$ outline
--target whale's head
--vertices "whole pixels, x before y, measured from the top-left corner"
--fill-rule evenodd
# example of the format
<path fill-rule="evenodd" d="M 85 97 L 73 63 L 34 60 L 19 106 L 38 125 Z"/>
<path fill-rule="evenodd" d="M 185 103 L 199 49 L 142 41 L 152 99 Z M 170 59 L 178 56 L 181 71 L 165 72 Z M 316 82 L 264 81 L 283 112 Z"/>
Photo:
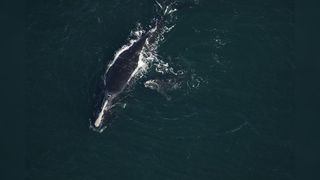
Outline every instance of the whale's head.
<path fill-rule="evenodd" d="M 98 104 L 97 110 L 96 110 L 92 119 L 90 119 L 90 128 L 91 128 L 96 131 L 101 132 L 106 128 L 107 128 L 107 122 L 111 115 L 111 110 L 113 106 L 113 102 L 114 96 L 106 94 L 100 104 Z"/>

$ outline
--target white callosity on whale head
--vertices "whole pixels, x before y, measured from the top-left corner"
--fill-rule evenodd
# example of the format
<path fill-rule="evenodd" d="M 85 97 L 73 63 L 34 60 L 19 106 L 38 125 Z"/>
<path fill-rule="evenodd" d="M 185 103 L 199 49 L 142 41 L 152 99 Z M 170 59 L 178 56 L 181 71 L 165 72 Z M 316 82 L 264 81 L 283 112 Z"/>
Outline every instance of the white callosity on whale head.
<path fill-rule="evenodd" d="M 100 127 L 101 123 L 102 123 L 105 112 L 109 109 L 107 109 L 108 101 L 107 99 L 104 103 L 104 104 L 100 112 L 99 113 L 98 117 L 95 122 L 94 125 L 96 128 Z"/>

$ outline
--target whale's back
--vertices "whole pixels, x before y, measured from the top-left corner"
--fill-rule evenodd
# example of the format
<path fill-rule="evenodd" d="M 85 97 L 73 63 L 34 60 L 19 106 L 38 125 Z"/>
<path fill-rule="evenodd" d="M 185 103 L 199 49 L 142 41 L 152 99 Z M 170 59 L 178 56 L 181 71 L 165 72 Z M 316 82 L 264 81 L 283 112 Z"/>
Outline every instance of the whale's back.
<path fill-rule="evenodd" d="M 106 87 L 107 92 L 111 94 L 119 93 L 126 87 L 127 83 L 130 79 L 136 68 L 138 67 L 139 57 L 146 40 L 148 36 L 146 35 L 145 35 L 131 46 L 130 48 L 121 53 L 115 61 L 114 63 L 108 70 L 105 77 Z"/>

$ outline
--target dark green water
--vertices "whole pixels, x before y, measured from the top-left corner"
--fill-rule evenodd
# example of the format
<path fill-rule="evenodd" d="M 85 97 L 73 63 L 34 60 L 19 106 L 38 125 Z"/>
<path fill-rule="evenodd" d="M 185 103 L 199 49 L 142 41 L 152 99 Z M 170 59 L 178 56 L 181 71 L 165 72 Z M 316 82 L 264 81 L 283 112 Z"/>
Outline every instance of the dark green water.
<path fill-rule="evenodd" d="M 95 87 L 95 83 L 112 57 L 114 52 L 127 42 L 127 37 L 137 22 L 148 24 L 154 15 L 154 2 L 149 0 L 111 0 L 107 1 L 95 0 L 91 1 L 85 0 L 73 1 L 30 1 L 27 5 L 27 52 L 28 56 L 27 81 L 28 119 L 26 137 L 26 178 L 32 180 L 66 179 L 83 180 L 99 179 L 118 180 L 170 179 L 197 180 L 213 179 L 220 180 L 246 180 L 253 179 L 279 180 L 294 179 L 293 117 L 294 65 L 293 61 L 294 49 L 294 5 L 292 1 L 266 0 L 200 0 L 198 5 L 177 11 L 176 27 L 165 36 L 165 40 L 159 49 L 159 55 L 174 68 L 183 70 L 192 75 L 185 80 L 190 85 L 172 92 L 172 100 L 168 101 L 156 92 L 145 88 L 142 80 L 137 82 L 134 89 L 126 100 L 128 106 L 118 113 L 111 126 L 101 134 L 90 130 L 88 118 L 92 115 L 92 97 Z"/>

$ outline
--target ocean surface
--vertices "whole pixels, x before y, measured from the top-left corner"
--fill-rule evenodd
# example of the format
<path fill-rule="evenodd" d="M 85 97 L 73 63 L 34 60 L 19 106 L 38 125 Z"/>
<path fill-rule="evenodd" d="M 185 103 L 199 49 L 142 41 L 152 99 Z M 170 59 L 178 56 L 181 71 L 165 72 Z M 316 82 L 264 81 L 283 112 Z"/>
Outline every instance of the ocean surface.
<path fill-rule="evenodd" d="M 76 1 L 66 0 L 42 1 L 36 0 L 27 2 L 26 14 L 27 46 L 26 90 L 28 109 L 25 142 L 26 179 L 31 180 L 173 180 L 288 180 L 294 178 L 294 161 L 293 128 L 294 107 L 293 102 L 295 65 L 293 61 L 294 53 L 294 2 L 289 0 L 217 0 L 175 1 L 180 5 L 173 18 L 173 28 L 163 36 L 156 50 L 157 61 L 152 62 L 148 71 L 143 73 L 130 88 L 127 96 L 113 118 L 110 125 L 101 133 L 91 130 L 89 119 L 94 111 L 94 95 L 105 69 L 113 58 L 115 52 L 130 41 L 130 32 L 134 32 L 139 23 L 145 30 L 156 15 L 156 2 L 149 0 L 80 0 Z M 150 79 L 165 80 L 160 92 L 145 87 L 144 83 Z"/>

